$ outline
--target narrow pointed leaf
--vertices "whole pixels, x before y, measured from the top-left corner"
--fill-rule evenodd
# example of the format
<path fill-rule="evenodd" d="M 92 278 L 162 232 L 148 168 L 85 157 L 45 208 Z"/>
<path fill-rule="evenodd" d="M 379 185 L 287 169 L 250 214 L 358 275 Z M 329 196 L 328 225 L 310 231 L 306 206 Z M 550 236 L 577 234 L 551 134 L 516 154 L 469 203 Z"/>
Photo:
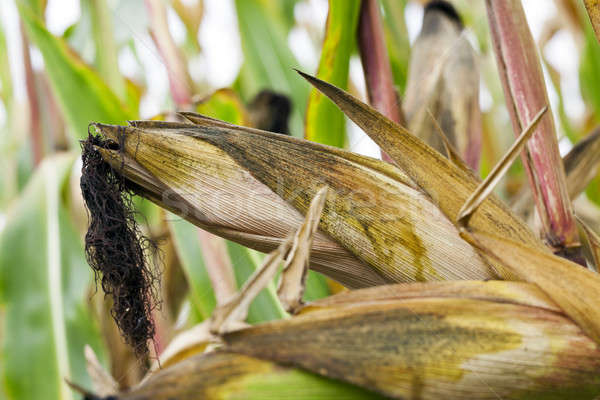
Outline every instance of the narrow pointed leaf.
<path fill-rule="evenodd" d="M 478 185 L 478 179 L 472 174 L 461 169 L 419 139 L 372 108 L 334 86 L 303 73 L 301 75 L 329 97 L 382 148 L 413 181 L 426 193 L 448 218 L 455 220 L 461 207 Z M 491 195 L 481 204 L 480 211 L 475 213 L 469 223 L 478 229 L 502 235 L 538 248 L 544 247 L 523 221 L 516 216 L 495 196 Z"/>
<path fill-rule="evenodd" d="M 66 400 L 73 399 L 73 394 L 64 381 L 67 377 L 86 386 L 90 383 L 85 371 L 84 345 L 91 344 L 100 355 L 101 339 L 96 324 L 91 320 L 88 289 L 92 278 L 83 255 L 83 245 L 69 218 L 68 210 L 63 196 L 75 158 L 71 153 L 46 159 L 38 168 L 18 201 L 9 213 L 10 217 L 0 236 L 0 303 L 3 310 L 2 325 L 2 381 L 9 398 L 28 400 L 47 398 Z"/>
<path fill-rule="evenodd" d="M 462 226 L 466 226 L 471 215 L 492 192 L 496 185 L 506 172 L 520 153 L 523 147 L 534 132 L 537 125 L 547 110 L 545 106 L 533 119 L 511 147 L 496 165 L 490 173 L 467 200 L 461 209 L 458 216 L 458 223 Z"/>
<path fill-rule="evenodd" d="M 589 253 L 588 262 L 588 266 L 594 271 L 598 273 L 600 270 L 600 236 L 589 226 L 585 223 L 582 219 L 578 218 L 578 223 L 582 228 L 585 234 L 585 240 L 587 241 L 587 245 L 583 247 L 586 248 Z"/>
<path fill-rule="evenodd" d="M 248 314 L 248 309 L 251 303 L 261 290 L 265 288 L 274 277 L 280 265 L 293 242 L 293 236 L 290 236 L 275 250 L 267 255 L 263 263 L 248 280 L 236 295 L 229 301 L 221 306 L 217 307 L 211 317 L 210 332 L 216 334 L 222 334 L 228 331 L 236 329 L 242 325 Z"/>
<path fill-rule="evenodd" d="M 443 143 L 445 153 L 448 157 L 455 165 L 461 169 L 470 173 L 473 173 L 473 169 L 466 164 L 462 157 L 455 148 L 453 144 L 449 141 L 446 135 L 432 113 L 428 110 L 429 117 L 430 117 L 435 128 L 435 132 L 438 134 L 439 138 Z"/>
<path fill-rule="evenodd" d="M 44 58 L 44 67 L 64 116 L 76 138 L 83 138 L 87 133 L 87 126 L 91 120 L 100 120 L 110 123 L 121 123 L 134 117 L 137 110 L 127 110 L 102 79 L 88 66 L 83 63 L 68 47 L 63 40 L 54 36 L 46 30 L 41 19 L 24 3 L 19 3 L 18 9 L 30 40 L 38 47 Z"/>
<path fill-rule="evenodd" d="M 564 166 L 567 179 L 567 187 L 570 199 L 573 201 L 592 183 L 597 176 L 600 164 L 600 129 L 596 129 L 576 144 L 562 160 Z M 533 196 L 529 188 L 525 188 L 516 197 L 514 201 L 513 208 L 517 214 L 522 215 L 526 218 L 534 211 L 533 200 Z"/>
<path fill-rule="evenodd" d="M 328 187 L 324 187 L 317 192 L 306 214 L 304 223 L 297 230 L 294 236 L 293 244 L 286 258 L 286 262 L 282 271 L 277 291 L 278 297 L 286 311 L 290 313 L 296 313 L 303 303 L 303 296 L 305 289 L 308 270 L 309 255 L 314 235 L 317 231 L 325 200 Z"/>
<path fill-rule="evenodd" d="M 283 318 L 286 314 L 277 297 L 275 284 L 273 280 L 266 286 L 266 289 L 259 293 L 251 304 L 248 313 L 247 322 L 251 324 Z M 259 269 L 263 259 L 252 250 L 246 247 L 232 241 L 226 241 L 228 254 L 235 265 L 234 272 L 238 287 L 242 287 L 245 282 Z M 316 298 L 319 298 L 328 295 L 325 292 Z"/>
<path fill-rule="evenodd" d="M 178 334 L 170 341 L 168 345 L 160 355 L 160 368 L 158 362 L 153 366 L 149 374 L 153 374 L 163 368 L 166 368 L 194 355 L 204 352 L 210 344 L 217 340 L 210 332 L 210 320 L 206 320 L 199 324 Z"/>
<path fill-rule="evenodd" d="M 577 196 L 583 192 L 593 179 L 597 177 L 600 164 L 600 128 L 596 128 L 594 131 L 578 142 L 564 158 L 563 162 L 567 178 L 567 185 L 570 199 L 574 200 Z"/>
<path fill-rule="evenodd" d="M 110 374 L 100 363 L 92 348 L 88 345 L 86 345 L 84 350 L 86 361 L 86 368 L 92 382 L 94 392 L 103 397 L 115 394 L 118 392 L 118 384 Z"/>
<path fill-rule="evenodd" d="M 219 89 L 213 93 L 208 98 L 201 101 L 196 107 L 196 112 L 238 125 L 242 125 L 247 126 L 249 123 L 249 118 L 248 113 L 237 94 L 232 89 Z"/>

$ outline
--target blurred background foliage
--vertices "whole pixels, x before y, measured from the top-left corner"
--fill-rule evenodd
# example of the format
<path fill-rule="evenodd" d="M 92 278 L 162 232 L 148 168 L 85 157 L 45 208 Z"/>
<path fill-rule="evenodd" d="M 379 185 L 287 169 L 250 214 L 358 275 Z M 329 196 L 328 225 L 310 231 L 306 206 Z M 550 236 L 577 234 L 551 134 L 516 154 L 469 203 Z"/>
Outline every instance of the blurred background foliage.
<path fill-rule="evenodd" d="M 260 90 L 269 89 L 288 96 L 292 105 L 288 131 L 293 135 L 378 157 L 379 149 L 332 105 L 295 73 L 294 67 L 310 72 L 365 99 L 365 85 L 355 40 L 360 0 L 340 0 L 3 0 L 0 15 L 0 397 L 11 399 L 69 399 L 78 397 L 62 381 L 67 376 L 84 386 L 90 381 L 85 372 L 84 345 L 88 343 L 124 389 L 137 382 L 144 367 L 122 342 L 109 316 L 110 303 L 98 292 L 82 252 L 87 220 L 79 189 L 79 140 L 86 137 L 89 121 L 122 124 L 131 119 L 168 118 L 174 110 L 191 110 L 237 124 L 262 127 Z M 155 351 L 160 351 L 176 333 L 207 318 L 218 300 L 208 270 L 218 268 L 232 272 L 231 286 L 218 289 L 227 293 L 236 290 L 260 264 L 262 254 L 199 231 L 195 226 L 140 199 L 137 203 L 145 233 L 160 241 L 163 265 L 161 293 L 164 302 L 155 316 L 158 325 Z M 541 52 L 550 97 L 558 123 L 562 154 L 594 128 L 600 120 L 600 48 L 582 7 L 577 0 L 522 1 Z M 464 19 L 468 38 L 480 56 L 483 152 L 480 175 L 485 176 L 512 142 L 513 136 L 491 48 L 483 1 L 458 0 L 453 2 Z M 420 29 L 422 6 L 420 1 L 380 0 L 384 29 L 395 85 L 400 97 L 405 90 L 411 42 Z M 253 303 L 247 319 L 251 324 L 284 316 L 272 286 Z M 310 274 L 306 297 L 314 299 L 344 289 L 316 273 Z M 521 164 L 517 162 L 498 190 L 504 198 L 517 192 L 526 183 Z M 575 204 L 588 213 L 596 213 L 600 200 L 600 181 L 595 179 Z"/>

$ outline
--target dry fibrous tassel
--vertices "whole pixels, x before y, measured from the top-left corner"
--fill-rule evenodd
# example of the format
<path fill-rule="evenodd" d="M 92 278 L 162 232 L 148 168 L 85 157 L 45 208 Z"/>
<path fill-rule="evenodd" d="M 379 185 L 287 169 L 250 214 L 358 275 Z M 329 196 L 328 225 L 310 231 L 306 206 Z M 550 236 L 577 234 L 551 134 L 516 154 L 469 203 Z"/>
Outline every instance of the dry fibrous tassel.
<path fill-rule="evenodd" d="M 86 259 L 93 270 L 105 294 L 111 296 L 113 303 L 111 313 L 127 343 L 131 345 L 139 356 L 147 354 L 147 342 L 153 338 L 155 329 L 151 313 L 157 302 L 155 292 L 156 274 L 149 265 L 148 258 L 156 249 L 156 244 L 143 235 L 135 218 L 132 202 L 132 191 L 123 178 L 102 157 L 97 148 L 114 148 L 117 144 L 103 139 L 98 135 L 89 134 L 88 139 L 82 142 L 82 174 L 80 184 L 82 193 L 89 216 L 89 227 L 85 237 L 85 245 Z"/>

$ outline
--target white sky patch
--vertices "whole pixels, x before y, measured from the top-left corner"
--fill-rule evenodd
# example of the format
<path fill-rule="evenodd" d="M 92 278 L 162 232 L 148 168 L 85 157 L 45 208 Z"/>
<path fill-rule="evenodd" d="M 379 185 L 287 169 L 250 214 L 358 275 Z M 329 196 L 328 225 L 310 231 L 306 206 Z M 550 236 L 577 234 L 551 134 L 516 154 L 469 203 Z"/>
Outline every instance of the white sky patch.
<path fill-rule="evenodd" d="M 544 53 L 546 58 L 553 68 L 557 69 L 561 75 L 561 88 L 564 98 L 569 100 L 565 102 L 565 110 L 570 118 L 577 120 L 583 117 L 585 110 L 585 105 L 581 96 L 579 81 L 579 56 L 576 43 L 571 33 L 561 29 L 546 45 Z"/>
<path fill-rule="evenodd" d="M 493 105 L 493 99 L 491 94 L 484 80 L 480 79 L 479 101 L 480 107 L 482 112 L 486 112 L 490 111 Z"/>
<path fill-rule="evenodd" d="M 3 102 L 1 100 L 0 103 L 0 127 L 3 127 L 6 122 L 7 118 L 6 112 L 6 108 Z"/>
<path fill-rule="evenodd" d="M 348 149 L 353 152 L 376 158 L 380 158 L 380 151 L 379 146 L 354 123 L 347 118 L 346 117 L 347 124 L 346 125 L 348 140 Z M 364 75 L 360 59 L 356 55 L 350 59 L 350 77 L 360 94 L 362 100 L 366 99 L 366 85 L 364 79 Z"/>
<path fill-rule="evenodd" d="M 33 46 L 31 47 L 30 48 L 30 56 L 32 68 L 36 71 L 40 71 L 44 69 L 44 60 L 42 55 L 38 48 L 34 46 Z"/>
<path fill-rule="evenodd" d="M 176 13 L 171 7 L 167 7 L 167 20 L 169 32 L 171 35 L 175 43 L 179 46 L 183 45 L 185 43 L 186 35 L 186 30 L 185 26 L 179 17 Z"/>
<path fill-rule="evenodd" d="M 169 97 L 169 86 L 167 70 L 157 49 L 151 39 L 146 33 L 143 37 L 136 36 L 135 45 L 136 52 L 146 72 L 147 86 L 147 90 L 140 102 L 140 116 L 143 118 L 149 118 L 159 113 L 164 110 L 164 99 Z"/>
<path fill-rule="evenodd" d="M 421 29 L 422 24 L 423 12 L 423 8 L 420 4 L 412 3 L 408 3 L 405 9 L 405 19 L 410 43 L 413 44 Z"/>
<path fill-rule="evenodd" d="M 136 79 L 142 78 L 142 71 L 130 47 L 127 46 L 122 48 L 119 52 L 118 57 L 118 63 L 119 69 L 121 73 L 128 77 Z"/>
<path fill-rule="evenodd" d="M 4 213 L 0 213 L 0 233 L 3 230 L 6 225 L 6 215 Z"/>
<path fill-rule="evenodd" d="M 55 35 L 60 36 L 64 33 L 67 28 L 77 22 L 81 16 L 80 1 L 78 0 L 48 0 L 45 14 L 46 26 L 49 31 Z"/>
<path fill-rule="evenodd" d="M 523 8 L 532 34 L 536 41 L 540 36 L 544 27 L 544 23 L 549 19 L 556 15 L 557 15 L 557 10 L 554 2 L 545 0 L 529 0 L 525 1 L 522 1 Z"/>
<path fill-rule="evenodd" d="M 232 0 L 204 0 L 204 19 L 200 27 L 198 39 L 202 49 L 201 60 L 195 60 L 193 66 L 201 71 L 190 72 L 193 77 L 202 73 L 210 84 L 216 88 L 230 86 L 236 78 L 242 64 L 243 58 L 235 8 Z"/>
<path fill-rule="evenodd" d="M 17 102 L 23 102 L 26 98 L 26 93 L 23 67 L 22 60 L 22 49 L 21 36 L 19 26 L 20 17 L 13 1 L 3 1 L 0 10 L 0 17 L 2 20 L 2 24 L 5 31 L 7 45 L 10 64 L 10 68 L 13 86 L 14 97 Z"/>
<path fill-rule="evenodd" d="M 316 72 L 318 67 L 319 59 L 319 55 L 316 50 L 306 29 L 305 28 L 296 26 L 297 27 L 292 28 L 288 37 L 288 45 L 296 58 L 301 65 L 309 71 Z"/>

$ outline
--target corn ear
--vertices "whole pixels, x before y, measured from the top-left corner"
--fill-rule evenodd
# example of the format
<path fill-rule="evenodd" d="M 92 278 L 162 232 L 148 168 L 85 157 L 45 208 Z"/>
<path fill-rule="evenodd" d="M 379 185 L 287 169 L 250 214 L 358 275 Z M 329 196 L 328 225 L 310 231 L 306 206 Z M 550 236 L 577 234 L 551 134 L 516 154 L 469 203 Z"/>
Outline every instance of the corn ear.
<path fill-rule="evenodd" d="M 403 106 L 407 118 L 409 131 L 443 154 L 451 155 L 445 151 L 443 140 L 437 135 L 435 127 L 427 112 L 434 113 L 435 120 L 440 121 L 443 131 L 449 140 L 469 166 L 475 170 L 478 168 L 481 145 L 481 113 L 479 107 L 479 71 L 476 54 L 463 32 L 463 27 L 458 15 L 445 8 L 428 6 L 424 13 L 422 29 L 411 50 L 409 72 Z"/>
<path fill-rule="evenodd" d="M 288 320 L 253 327 L 225 335 L 226 350 L 256 356 L 288 365 L 298 366 L 325 376 L 342 380 L 395 398 L 410 399 L 486 399 L 541 398 L 545 395 L 560 398 L 592 398 L 600 393 L 600 348 L 563 314 L 541 308 L 498 300 L 484 300 L 462 296 L 441 299 L 433 296 L 411 299 L 374 301 L 367 297 L 361 302 L 314 310 Z"/>
<path fill-rule="evenodd" d="M 230 382 L 231 376 L 246 377 L 249 383 L 261 374 L 264 382 L 273 378 L 274 363 L 299 368 L 399 399 L 499 399 L 548 398 L 593 399 L 600 394 L 600 348 L 535 285 L 520 282 L 490 281 L 486 282 L 438 282 L 402 284 L 357 290 L 336 295 L 309 305 L 304 311 L 290 319 L 271 322 L 229 333 L 221 337 L 225 344 L 214 353 L 191 357 L 149 378 L 144 384 L 119 398 L 128 399 L 144 399 L 153 394 L 159 399 L 231 398 L 222 394 L 223 382 Z M 240 354 L 265 360 L 248 370 L 239 368 L 255 358 L 241 358 Z M 232 360 L 215 364 L 215 360 Z"/>
<path fill-rule="evenodd" d="M 459 238 L 457 229 L 440 211 L 398 168 L 381 161 L 299 139 L 229 124 L 200 116 L 190 116 L 197 125 L 173 124 L 152 122 L 123 127 L 96 124 L 97 129 L 107 137 L 123 145 L 122 152 L 104 149 L 105 158 L 109 161 L 129 179 L 141 186 L 141 193 L 201 227 L 217 234 L 262 251 L 271 251 L 293 229 L 300 224 L 311 200 L 323 185 L 329 186 L 320 228 L 314 238 L 310 264 L 316 269 L 351 287 L 369 286 L 388 282 L 454 279 L 488 279 L 496 275 L 469 245 Z"/>
<path fill-rule="evenodd" d="M 278 246 L 292 228 L 302 222 L 302 215 L 273 192 L 235 164 L 233 160 L 213 146 L 183 136 L 179 136 L 188 146 L 188 151 L 197 153 L 196 166 L 192 172 L 182 165 L 174 175 L 184 180 L 185 185 L 178 184 L 179 192 L 168 186 L 177 184 L 167 176 L 163 183 L 130 155 L 113 150 L 99 149 L 104 158 L 136 186 L 136 192 L 203 229 L 251 248 L 264 252 L 270 252 Z M 314 237 L 311 260 L 312 268 L 334 278 L 349 287 L 360 287 L 384 284 L 387 280 L 336 242 L 319 230 Z M 180 194 L 184 188 L 190 192 Z"/>

